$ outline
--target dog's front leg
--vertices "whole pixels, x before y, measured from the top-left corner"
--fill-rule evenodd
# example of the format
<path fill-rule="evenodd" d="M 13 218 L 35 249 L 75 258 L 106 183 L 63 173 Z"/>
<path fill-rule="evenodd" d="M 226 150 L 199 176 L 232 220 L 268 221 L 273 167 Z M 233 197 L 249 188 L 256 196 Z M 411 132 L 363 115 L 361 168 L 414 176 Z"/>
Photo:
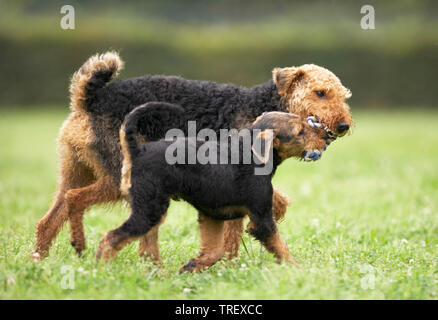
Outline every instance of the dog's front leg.
<path fill-rule="evenodd" d="M 268 252 L 273 253 L 278 263 L 284 262 L 283 261 L 292 263 L 296 266 L 298 266 L 295 262 L 290 256 L 288 247 L 281 237 L 278 230 L 277 226 L 271 214 L 264 214 L 256 211 L 252 211 L 250 218 L 250 226 L 248 232 L 261 242 Z M 270 210 L 266 212 L 272 212 Z"/>
<path fill-rule="evenodd" d="M 230 220 L 225 222 L 224 234 L 224 248 L 225 254 L 230 260 L 234 258 L 238 257 L 239 249 L 241 238 L 243 231 L 243 218 L 238 219 Z M 277 189 L 274 188 L 273 194 L 272 205 L 272 214 L 275 221 L 278 222 L 284 218 L 287 208 L 290 204 L 290 200 L 288 196 Z M 247 227 L 247 229 L 250 228 L 250 222 Z"/>

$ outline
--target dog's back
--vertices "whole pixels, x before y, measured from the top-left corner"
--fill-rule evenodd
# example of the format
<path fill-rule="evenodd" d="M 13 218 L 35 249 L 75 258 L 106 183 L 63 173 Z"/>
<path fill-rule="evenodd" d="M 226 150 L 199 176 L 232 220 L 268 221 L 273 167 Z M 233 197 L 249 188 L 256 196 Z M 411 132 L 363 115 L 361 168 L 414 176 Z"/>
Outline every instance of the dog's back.
<path fill-rule="evenodd" d="M 118 131 L 126 115 L 137 106 L 147 102 L 165 102 L 179 104 L 185 111 L 184 120 L 196 120 L 199 129 L 208 128 L 215 130 L 226 129 L 248 125 L 256 116 L 264 111 L 277 108 L 279 99 L 272 81 L 268 81 L 266 84 L 249 89 L 231 84 L 220 84 L 209 81 L 189 80 L 175 76 L 151 75 L 123 80 L 112 81 L 123 67 L 123 62 L 115 51 L 93 56 L 87 60 L 81 68 L 73 75 L 70 87 L 72 115 L 66 121 L 60 139 L 63 143 L 67 142 L 72 150 L 77 150 L 81 160 L 92 168 L 96 176 L 110 175 L 115 181 L 119 181 L 122 164 Z M 245 113 L 246 117 L 239 117 L 237 113 Z M 251 106 L 251 112 L 244 111 Z M 260 98 L 260 90 L 264 98 Z"/>

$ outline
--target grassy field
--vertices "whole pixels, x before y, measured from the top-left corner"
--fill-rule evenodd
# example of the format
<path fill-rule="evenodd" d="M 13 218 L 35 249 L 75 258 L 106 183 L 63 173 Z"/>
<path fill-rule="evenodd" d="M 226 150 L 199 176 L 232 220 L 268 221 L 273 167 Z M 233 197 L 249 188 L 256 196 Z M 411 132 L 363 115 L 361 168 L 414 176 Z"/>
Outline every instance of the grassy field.
<path fill-rule="evenodd" d="M 274 185 L 289 195 L 294 201 L 280 227 L 280 231 L 301 268 L 276 264 L 273 258 L 254 240 L 245 234 L 246 251 L 242 246 L 239 259 L 233 263 L 221 262 L 201 274 L 178 274 L 178 268 L 199 250 L 199 237 L 195 211 L 186 203 L 172 203 L 167 220 L 160 230 L 160 244 L 163 266 L 159 268 L 137 256 L 138 242 L 125 248 L 111 264 L 97 264 L 95 258 L 98 243 L 105 232 L 119 225 L 127 217 L 128 209 L 120 205 L 113 208 L 94 207 L 86 214 L 85 223 L 88 246 L 85 256 L 78 259 L 69 243 L 68 229 L 64 228 L 52 248 L 50 257 L 39 263 L 32 262 L 30 257 L 34 244 L 34 225 L 48 209 L 56 188 L 56 135 L 68 110 L 52 111 L 33 109 L 26 111 L 0 111 L 0 299 L 279 299 L 438 299 L 438 126 L 438 112 L 412 111 L 384 113 L 366 112 L 355 114 L 356 126 L 353 134 L 331 145 L 320 162 L 309 164 L 291 160 L 281 166 L 274 180 Z"/>

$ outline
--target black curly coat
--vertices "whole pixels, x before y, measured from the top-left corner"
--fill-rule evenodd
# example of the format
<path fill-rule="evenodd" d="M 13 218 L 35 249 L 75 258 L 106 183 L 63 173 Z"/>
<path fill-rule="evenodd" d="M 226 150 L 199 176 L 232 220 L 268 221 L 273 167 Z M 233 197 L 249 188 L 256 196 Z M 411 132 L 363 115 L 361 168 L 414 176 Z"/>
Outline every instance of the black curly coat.
<path fill-rule="evenodd" d="M 230 84 L 219 84 L 207 81 L 189 80 L 174 76 L 147 76 L 125 80 L 115 81 L 104 86 L 111 78 L 112 74 L 111 69 L 106 72 L 96 72 L 86 88 L 86 110 L 90 117 L 93 131 L 96 137 L 95 141 L 92 147 L 100 157 L 100 162 L 104 168 L 116 181 L 120 181 L 121 161 L 121 156 L 113 156 L 120 153 L 119 141 L 119 129 L 126 115 L 137 106 L 151 101 L 174 103 L 182 107 L 184 111 L 182 122 L 186 124 L 188 120 L 196 121 L 197 130 L 208 128 L 215 130 L 248 127 L 261 113 L 269 111 L 284 111 L 276 86 L 272 80 L 260 85 L 249 88 L 240 87 Z"/>

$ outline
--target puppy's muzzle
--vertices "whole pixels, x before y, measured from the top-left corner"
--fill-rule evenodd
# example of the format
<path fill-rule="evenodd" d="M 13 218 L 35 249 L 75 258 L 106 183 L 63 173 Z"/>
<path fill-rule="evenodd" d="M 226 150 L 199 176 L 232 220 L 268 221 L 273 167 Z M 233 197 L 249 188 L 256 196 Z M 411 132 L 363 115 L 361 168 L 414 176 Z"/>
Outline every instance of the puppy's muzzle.
<path fill-rule="evenodd" d="M 306 123 L 315 128 L 323 128 L 325 132 L 325 136 L 324 138 L 326 141 L 326 145 L 324 148 L 324 152 L 330 144 L 337 138 L 337 134 L 330 130 L 328 126 L 321 123 L 319 118 L 314 116 L 311 116 L 306 119 Z"/>
<path fill-rule="evenodd" d="M 316 161 L 320 159 L 322 155 L 322 151 L 318 149 L 311 149 L 303 151 L 302 158 L 304 161 L 308 162 L 312 161 Z"/>

